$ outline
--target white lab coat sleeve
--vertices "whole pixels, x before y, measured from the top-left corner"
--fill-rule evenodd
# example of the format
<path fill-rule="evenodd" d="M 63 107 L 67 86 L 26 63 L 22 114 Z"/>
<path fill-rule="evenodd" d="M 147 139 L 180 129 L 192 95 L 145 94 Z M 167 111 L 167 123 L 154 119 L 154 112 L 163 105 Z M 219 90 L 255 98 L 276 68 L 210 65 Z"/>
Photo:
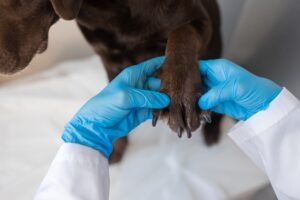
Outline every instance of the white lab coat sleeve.
<path fill-rule="evenodd" d="M 91 199 L 100 200 L 108 200 L 109 192 L 109 178 L 108 161 L 102 154 L 95 150 L 78 144 L 64 143 L 60 148 L 37 192 L 35 196 L 35 200 L 87 200 Z"/>
<path fill-rule="evenodd" d="M 266 173 L 271 183 L 276 194 L 279 199 L 300 199 L 300 107 L 299 100 L 292 95 L 285 87 L 280 94 L 274 99 L 266 110 L 257 113 L 246 121 L 237 123 L 228 133 L 231 138 L 244 152 L 249 157 Z"/>

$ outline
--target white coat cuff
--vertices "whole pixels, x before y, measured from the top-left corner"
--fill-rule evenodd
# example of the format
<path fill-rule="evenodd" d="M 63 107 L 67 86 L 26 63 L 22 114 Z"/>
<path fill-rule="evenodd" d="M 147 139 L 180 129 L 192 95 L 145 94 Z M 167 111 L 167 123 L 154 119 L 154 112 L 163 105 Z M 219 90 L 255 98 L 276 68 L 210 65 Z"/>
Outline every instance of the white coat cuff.
<path fill-rule="evenodd" d="M 108 161 L 106 157 L 96 150 L 93 149 L 82 145 L 71 143 L 64 143 L 60 148 L 54 160 L 54 162 L 68 161 L 77 162 L 81 162 L 93 164 L 103 163 L 108 164 Z"/>
<path fill-rule="evenodd" d="M 51 165 L 49 170 L 37 192 L 35 198 L 36 200 L 61 199 L 93 199 L 106 200 L 108 199 L 109 189 L 108 160 L 99 152 L 91 148 L 76 144 L 68 143 L 64 143 L 60 148 L 54 160 Z"/>
<path fill-rule="evenodd" d="M 281 120 L 292 110 L 299 104 L 299 100 L 291 93 L 285 88 L 283 88 L 279 95 L 272 101 L 267 109 L 257 113 L 247 120 L 238 122 L 234 127 L 230 130 L 228 135 L 238 144 L 240 144 L 264 131 Z"/>

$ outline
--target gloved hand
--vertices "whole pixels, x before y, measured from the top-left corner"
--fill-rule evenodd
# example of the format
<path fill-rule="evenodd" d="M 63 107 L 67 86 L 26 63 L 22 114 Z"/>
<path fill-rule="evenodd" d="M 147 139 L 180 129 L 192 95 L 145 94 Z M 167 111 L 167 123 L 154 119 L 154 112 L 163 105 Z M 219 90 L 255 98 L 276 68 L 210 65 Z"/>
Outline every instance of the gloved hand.
<path fill-rule="evenodd" d="M 246 120 L 256 113 L 267 108 L 271 101 L 281 92 L 282 88 L 270 80 L 252 74 L 241 67 L 225 59 L 202 61 L 200 61 L 200 71 L 203 77 L 204 85 L 206 85 L 208 90 L 199 100 L 199 105 L 203 110 L 210 109 L 215 112 L 228 115 L 236 119 L 242 120 Z"/>
<path fill-rule="evenodd" d="M 107 158 L 111 154 L 113 141 L 128 134 L 133 129 L 146 120 L 152 118 L 152 109 L 161 109 L 167 106 L 171 102 L 168 96 L 162 93 L 158 92 L 160 85 L 160 80 L 152 77 L 153 73 L 160 67 L 164 59 L 162 56 L 125 69 L 104 89 L 97 95 L 88 101 L 65 127 L 62 138 L 65 142 L 81 144 L 95 149 L 101 151 Z"/>

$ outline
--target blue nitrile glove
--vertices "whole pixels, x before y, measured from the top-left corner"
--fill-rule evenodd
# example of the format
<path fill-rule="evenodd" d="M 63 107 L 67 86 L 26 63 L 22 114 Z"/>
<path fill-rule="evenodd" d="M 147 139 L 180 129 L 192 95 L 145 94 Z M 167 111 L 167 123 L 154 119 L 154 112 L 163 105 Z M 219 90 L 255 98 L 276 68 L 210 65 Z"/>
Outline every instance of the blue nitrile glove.
<path fill-rule="evenodd" d="M 98 94 L 86 103 L 66 126 L 61 138 L 66 142 L 81 144 L 95 149 L 101 152 L 107 157 L 109 157 L 112 151 L 112 144 L 115 140 L 128 134 L 133 129 L 146 120 L 152 118 L 152 109 L 160 109 L 168 106 L 170 101 L 169 97 L 165 94 L 158 92 L 160 85 L 160 80 L 156 79 L 152 77 L 153 73 L 160 67 L 164 59 L 162 56 L 125 69 L 105 88 Z"/>
<path fill-rule="evenodd" d="M 267 108 L 271 101 L 281 92 L 282 88 L 270 80 L 254 75 L 241 67 L 225 59 L 202 61 L 199 63 L 201 75 L 203 76 L 204 85 L 206 85 L 208 90 L 199 100 L 199 105 L 203 110 L 210 109 L 215 112 L 228 115 L 236 119 L 242 120 L 246 120 L 256 113 Z"/>

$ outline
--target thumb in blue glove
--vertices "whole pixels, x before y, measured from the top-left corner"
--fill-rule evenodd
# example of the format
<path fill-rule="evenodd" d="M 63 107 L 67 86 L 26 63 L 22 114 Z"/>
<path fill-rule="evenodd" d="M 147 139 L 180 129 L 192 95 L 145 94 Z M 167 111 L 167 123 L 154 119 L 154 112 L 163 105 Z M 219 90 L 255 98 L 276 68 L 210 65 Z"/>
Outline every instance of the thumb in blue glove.
<path fill-rule="evenodd" d="M 208 92 L 201 97 L 199 101 L 199 105 L 203 110 L 210 109 L 215 112 L 228 115 L 236 119 L 242 120 L 246 120 L 258 112 L 267 108 L 270 103 L 280 92 L 282 88 L 270 80 L 252 74 L 241 67 L 225 59 L 218 59 L 216 60 L 200 61 L 200 70 L 205 85 L 207 86 Z"/>
<path fill-rule="evenodd" d="M 115 140 L 128 134 L 133 129 L 146 120 L 152 118 L 152 109 L 161 109 L 167 106 L 170 102 L 169 97 L 165 94 L 159 92 L 160 82 L 161 81 L 151 76 L 160 67 L 164 59 L 163 57 L 159 57 L 125 69 L 104 89 L 97 95 L 88 101 L 65 127 L 65 130 L 62 135 L 62 139 L 66 142 L 81 144 L 95 149 L 101 152 L 108 158 L 112 151 L 112 144 Z"/>

